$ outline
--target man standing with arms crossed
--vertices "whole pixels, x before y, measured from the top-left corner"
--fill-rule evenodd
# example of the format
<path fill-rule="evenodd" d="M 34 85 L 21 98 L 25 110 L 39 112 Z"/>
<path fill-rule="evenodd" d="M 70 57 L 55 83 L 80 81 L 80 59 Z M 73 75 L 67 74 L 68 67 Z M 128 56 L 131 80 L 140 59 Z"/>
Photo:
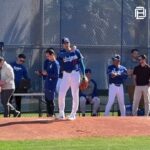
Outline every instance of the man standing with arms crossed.
<path fill-rule="evenodd" d="M 60 68 L 63 73 L 62 82 L 61 80 L 58 97 L 59 108 L 59 112 L 58 119 L 62 119 L 61 120 L 65 119 L 65 115 L 64 111 L 65 107 L 65 96 L 70 86 L 73 99 L 72 105 L 72 109 L 71 114 L 67 117 L 69 121 L 70 120 L 75 120 L 76 118 L 76 113 L 78 109 L 79 101 L 79 92 L 80 76 L 80 72 L 78 71 L 81 71 L 83 75 L 83 78 L 85 78 L 85 70 L 83 62 L 83 57 L 79 50 L 78 49 L 72 50 L 70 46 L 70 40 L 66 37 L 62 39 L 63 48 L 58 55 L 58 59 L 60 66 Z"/>
<path fill-rule="evenodd" d="M 146 55 L 141 55 L 138 57 L 139 61 L 139 65 L 134 68 L 133 74 L 135 87 L 134 96 L 132 111 L 133 116 L 136 116 L 137 114 L 137 112 L 139 104 L 142 94 L 144 95 L 144 100 L 145 112 L 145 116 L 148 116 L 150 112 L 150 86 L 149 88 L 150 82 L 150 66 L 146 63 L 146 59 L 147 59 Z"/>
<path fill-rule="evenodd" d="M 105 116 L 108 116 L 110 112 L 110 110 L 114 102 L 116 96 L 117 96 L 120 110 L 121 114 L 121 116 L 125 116 L 126 114 L 124 99 L 123 83 L 124 81 L 127 77 L 127 70 L 124 66 L 120 65 L 120 55 L 116 55 L 112 58 L 113 64 L 109 66 L 108 65 L 107 73 L 109 77 L 109 93 L 108 102 L 106 106 L 105 112 Z"/>

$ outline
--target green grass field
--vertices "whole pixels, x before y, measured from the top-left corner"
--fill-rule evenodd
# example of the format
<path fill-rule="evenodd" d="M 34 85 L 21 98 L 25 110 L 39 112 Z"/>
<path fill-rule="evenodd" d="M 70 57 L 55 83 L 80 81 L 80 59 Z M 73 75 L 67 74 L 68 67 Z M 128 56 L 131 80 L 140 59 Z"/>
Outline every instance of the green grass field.
<path fill-rule="evenodd" d="M 150 150 L 150 137 L 124 137 L 120 138 L 81 138 L 77 139 L 61 140 L 40 140 L 22 141 L 0 141 L 0 150 Z"/>

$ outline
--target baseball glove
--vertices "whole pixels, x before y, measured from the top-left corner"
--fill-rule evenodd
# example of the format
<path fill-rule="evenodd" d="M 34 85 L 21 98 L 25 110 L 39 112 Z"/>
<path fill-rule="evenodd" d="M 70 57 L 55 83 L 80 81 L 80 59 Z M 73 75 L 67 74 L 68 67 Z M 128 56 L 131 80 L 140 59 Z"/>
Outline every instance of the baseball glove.
<path fill-rule="evenodd" d="M 82 92 L 84 90 L 87 89 L 88 85 L 88 83 L 89 83 L 87 78 L 88 77 L 84 78 L 83 78 L 80 83 L 79 88 Z"/>

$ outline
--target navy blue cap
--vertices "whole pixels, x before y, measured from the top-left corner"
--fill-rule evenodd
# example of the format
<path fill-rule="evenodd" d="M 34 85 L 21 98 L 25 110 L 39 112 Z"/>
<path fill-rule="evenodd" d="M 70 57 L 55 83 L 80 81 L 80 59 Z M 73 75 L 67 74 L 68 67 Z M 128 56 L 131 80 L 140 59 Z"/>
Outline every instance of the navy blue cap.
<path fill-rule="evenodd" d="M 69 38 L 65 37 L 62 39 L 62 44 L 66 43 L 70 43 L 70 42 Z"/>
<path fill-rule="evenodd" d="M 91 69 L 87 68 L 86 70 L 85 68 L 85 73 L 92 73 Z"/>
<path fill-rule="evenodd" d="M 122 57 L 118 54 L 117 54 L 113 57 L 112 58 L 113 62 L 115 60 L 120 60 L 121 58 Z"/>

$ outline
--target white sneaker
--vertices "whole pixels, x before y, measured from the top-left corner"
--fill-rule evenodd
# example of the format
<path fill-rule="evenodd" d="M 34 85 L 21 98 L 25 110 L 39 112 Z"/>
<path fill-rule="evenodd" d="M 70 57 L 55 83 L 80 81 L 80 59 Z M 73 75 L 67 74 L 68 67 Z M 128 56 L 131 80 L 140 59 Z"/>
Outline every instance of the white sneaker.
<path fill-rule="evenodd" d="M 76 115 L 74 114 L 70 114 L 67 118 L 67 119 L 72 121 L 76 119 Z"/>
<path fill-rule="evenodd" d="M 59 115 L 56 117 L 56 119 L 61 120 L 65 120 L 65 116 L 61 114 L 57 114 Z"/>

